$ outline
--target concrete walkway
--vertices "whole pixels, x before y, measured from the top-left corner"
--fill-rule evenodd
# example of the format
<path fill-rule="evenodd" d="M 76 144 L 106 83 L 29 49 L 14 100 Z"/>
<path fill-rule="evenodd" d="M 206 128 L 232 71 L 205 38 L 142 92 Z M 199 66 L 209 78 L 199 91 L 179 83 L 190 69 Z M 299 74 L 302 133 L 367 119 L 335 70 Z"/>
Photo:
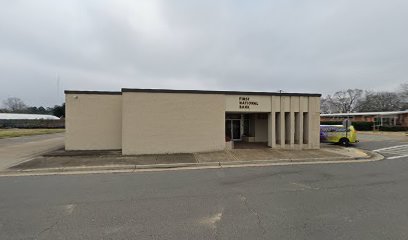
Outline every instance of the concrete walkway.
<path fill-rule="evenodd" d="M 139 169 L 162 168 L 196 167 L 225 166 L 257 164 L 271 164 L 309 162 L 329 162 L 351 160 L 358 160 L 367 159 L 371 157 L 363 151 L 353 148 L 331 147 L 328 146 L 319 150 L 279 150 L 267 148 L 257 149 L 238 149 L 214 152 L 187 154 L 169 154 L 147 155 L 122 156 L 120 151 L 68 151 L 58 150 L 19 164 L 9 169 L 9 171 L 26 171 L 54 172 L 108 170 Z"/>
<path fill-rule="evenodd" d="M 56 134 L 49 134 L 32 136 L 0 139 L 0 171 L 6 169 L 11 166 L 27 160 L 38 156 L 46 152 L 55 150 L 64 146 L 64 133 L 58 133 Z"/>

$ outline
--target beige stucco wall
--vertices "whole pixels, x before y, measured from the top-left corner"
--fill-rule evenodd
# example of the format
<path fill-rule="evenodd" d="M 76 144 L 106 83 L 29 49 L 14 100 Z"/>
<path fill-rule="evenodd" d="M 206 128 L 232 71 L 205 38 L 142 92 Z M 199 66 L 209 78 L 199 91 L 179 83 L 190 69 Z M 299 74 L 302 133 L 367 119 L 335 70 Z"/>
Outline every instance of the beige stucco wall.
<path fill-rule="evenodd" d="M 225 112 L 244 113 L 268 113 L 268 119 L 262 119 L 254 118 L 251 127 L 255 137 L 255 141 L 262 142 L 267 141 L 272 148 L 299 149 L 318 149 L 320 145 L 320 98 L 312 96 L 270 96 L 187 93 L 130 92 L 126 91 L 118 95 L 104 94 L 66 93 L 66 150 L 89 150 L 122 149 L 123 154 L 146 154 L 196 152 L 215 151 L 225 149 Z M 248 108 L 242 108 L 242 98 L 258 104 L 250 104 Z M 277 120 L 275 114 L 281 112 Z"/>
<path fill-rule="evenodd" d="M 225 148 L 225 96 L 220 94 L 199 94 L 177 93 L 153 93 L 131 92 L 123 92 L 123 110 L 122 151 L 124 155 L 137 154 L 178 153 L 213 151 L 221 150 Z"/>
<path fill-rule="evenodd" d="M 271 113 L 268 120 L 268 146 L 274 148 L 297 149 L 316 149 L 320 148 L 320 121 L 318 117 L 320 113 L 320 97 L 308 96 L 271 96 Z M 275 113 L 280 113 L 279 119 L 276 119 Z M 307 119 L 303 119 L 303 113 L 307 113 Z M 303 141 L 304 136 L 307 138 L 306 141 Z M 299 143 L 294 143 L 298 139 Z M 295 118 L 296 114 L 299 118 Z M 280 138 L 280 142 L 276 140 Z M 306 127 L 304 129 L 304 122 Z"/>
<path fill-rule="evenodd" d="M 267 141 L 269 146 L 273 148 L 292 149 L 316 149 L 320 148 L 320 122 L 319 118 L 320 112 L 320 97 L 310 96 L 265 96 L 243 95 L 226 95 L 226 111 L 238 113 L 259 112 L 265 112 L 270 113 L 267 120 L 256 119 L 254 124 L 255 132 L 255 141 Z M 242 104 L 239 102 L 243 99 L 252 102 L 256 102 L 256 104 Z M 280 113 L 278 119 L 276 119 L 276 113 Z M 242 106 L 248 105 L 245 109 Z"/>
<path fill-rule="evenodd" d="M 100 150 L 121 149 L 122 147 L 121 139 L 122 127 L 122 104 L 121 95 L 84 94 L 66 94 L 66 122 L 65 145 L 66 150 Z"/>
<path fill-rule="evenodd" d="M 268 140 L 268 119 L 259 119 L 255 118 L 255 139 L 256 142 L 267 142 Z"/>
<path fill-rule="evenodd" d="M 310 143 L 309 148 L 312 149 L 316 149 L 320 148 L 320 98 L 316 97 L 309 97 L 309 113 L 311 118 L 310 121 L 310 129 L 309 133 L 310 137 Z"/>

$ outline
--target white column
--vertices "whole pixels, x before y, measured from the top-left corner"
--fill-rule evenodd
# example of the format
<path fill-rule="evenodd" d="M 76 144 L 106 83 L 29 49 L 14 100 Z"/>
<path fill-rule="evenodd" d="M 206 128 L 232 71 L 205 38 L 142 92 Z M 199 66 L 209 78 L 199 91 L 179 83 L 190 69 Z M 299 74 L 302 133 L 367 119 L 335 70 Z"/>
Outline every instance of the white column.
<path fill-rule="evenodd" d="M 304 122 L 303 117 L 303 112 L 299 112 L 299 149 L 303 149 L 303 120 Z"/>
<path fill-rule="evenodd" d="M 268 146 L 272 148 L 276 148 L 276 135 L 275 131 L 276 127 L 275 116 L 275 112 L 272 112 L 268 114 Z"/>
<path fill-rule="evenodd" d="M 295 119 L 293 110 L 291 110 L 289 115 L 290 119 L 290 124 L 289 128 L 290 127 L 289 131 L 290 135 L 290 148 L 293 149 L 294 147 L 294 142 L 295 126 Z"/>
<path fill-rule="evenodd" d="M 284 149 L 285 147 L 285 141 L 286 143 L 285 134 L 285 128 L 286 124 L 285 119 L 285 112 L 283 111 L 281 111 L 280 116 L 280 138 L 281 148 Z"/>

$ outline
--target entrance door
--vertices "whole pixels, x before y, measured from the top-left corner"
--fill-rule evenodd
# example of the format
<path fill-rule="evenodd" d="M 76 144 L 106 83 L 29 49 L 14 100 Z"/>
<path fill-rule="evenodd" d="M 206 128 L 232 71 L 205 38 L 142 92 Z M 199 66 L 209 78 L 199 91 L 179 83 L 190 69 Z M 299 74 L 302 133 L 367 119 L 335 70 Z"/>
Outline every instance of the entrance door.
<path fill-rule="evenodd" d="M 233 141 L 241 140 L 241 120 L 226 120 L 225 123 L 226 123 L 225 127 L 226 131 L 226 136 L 231 138 Z"/>
<path fill-rule="evenodd" d="M 231 120 L 232 122 L 232 139 L 235 140 L 241 140 L 241 135 L 240 131 L 241 125 L 241 120 Z"/>

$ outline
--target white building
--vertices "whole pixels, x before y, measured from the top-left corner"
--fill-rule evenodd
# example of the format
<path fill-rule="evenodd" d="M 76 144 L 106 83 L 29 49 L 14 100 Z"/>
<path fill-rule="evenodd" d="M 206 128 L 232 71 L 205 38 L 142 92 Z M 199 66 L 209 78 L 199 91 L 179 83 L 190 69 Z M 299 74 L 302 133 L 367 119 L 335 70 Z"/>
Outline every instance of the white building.
<path fill-rule="evenodd" d="M 36 114 L 29 114 L 11 113 L 0 113 L 0 120 L 37 120 L 41 119 L 46 120 L 58 120 L 61 119 L 57 117 L 52 115 Z"/>

